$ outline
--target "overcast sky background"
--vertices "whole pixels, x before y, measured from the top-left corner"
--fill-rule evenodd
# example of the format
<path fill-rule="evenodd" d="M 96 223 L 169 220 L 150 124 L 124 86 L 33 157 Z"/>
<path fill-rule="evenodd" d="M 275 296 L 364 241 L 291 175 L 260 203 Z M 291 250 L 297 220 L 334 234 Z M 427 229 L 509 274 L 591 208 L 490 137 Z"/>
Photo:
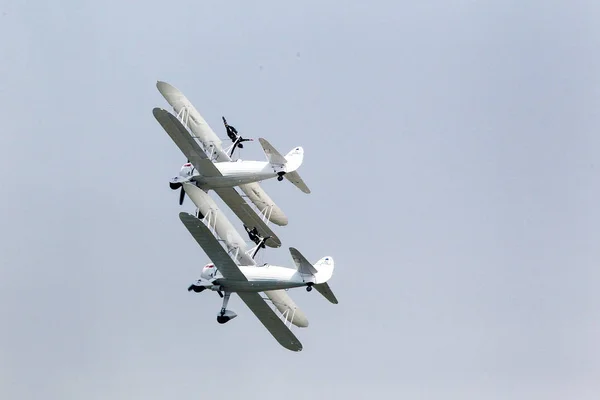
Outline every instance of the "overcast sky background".
<path fill-rule="evenodd" d="M 33 1 L 1 0 L 0 5 L 0 222 L 0 399 L 144 399 L 205 398 L 217 394 L 260 399 L 351 398 L 494 399 L 597 399 L 600 393 L 599 185 L 600 157 L 600 4 L 595 1 L 395 1 L 211 2 Z M 218 134 L 225 138 L 221 114 L 245 136 L 266 138 L 284 154 L 297 144 L 305 147 L 305 163 L 299 171 L 313 193 L 307 196 L 287 182 L 268 181 L 262 185 L 288 215 L 289 226 L 275 228 L 284 245 L 261 255 L 264 261 L 292 266 L 287 247 L 297 247 L 310 261 L 333 255 L 337 266 L 330 284 L 341 304 L 331 305 L 315 291 L 293 290 L 289 293 L 308 316 L 311 326 L 294 331 L 305 347 L 299 354 L 283 349 L 236 296 L 229 304 L 240 316 L 224 326 L 214 320 L 222 302 L 215 293 L 189 294 L 186 290 L 208 260 L 178 219 L 179 210 L 194 211 L 188 198 L 181 208 L 167 182 L 186 160 L 152 116 L 152 107 L 170 108 L 155 87 L 156 80 L 165 80 L 183 91 Z M 245 159 L 265 159 L 257 142 L 241 154 Z"/>

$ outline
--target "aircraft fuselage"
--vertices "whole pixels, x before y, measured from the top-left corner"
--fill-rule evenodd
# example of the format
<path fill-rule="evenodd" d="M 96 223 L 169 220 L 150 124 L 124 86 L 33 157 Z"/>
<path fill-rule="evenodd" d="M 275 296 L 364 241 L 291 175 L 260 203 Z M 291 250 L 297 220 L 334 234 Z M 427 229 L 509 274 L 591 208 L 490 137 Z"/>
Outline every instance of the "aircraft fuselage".
<path fill-rule="evenodd" d="M 283 169 L 279 170 L 275 169 L 270 162 L 252 161 L 238 161 L 236 162 L 223 162 L 214 164 L 223 176 L 221 177 L 204 177 L 201 175 L 194 175 L 194 179 L 200 187 L 204 187 L 208 189 L 213 188 L 238 186 L 244 184 L 261 181 L 273 178 L 277 176 L 277 172 L 283 172 Z"/>
<path fill-rule="evenodd" d="M 247 279 L 247 281 L 225 279 L 215 268 L 213 264 L 208 264 L 202 269 L 201 278 L 193 285 L 198 286 L 203 286 L 208 289 L 215 290 L 223 290 L 231 292 L 260 292 L 264 291 L 294 288 L 304 286 L 311 283 L 315 283 L 314 276 L 301 274 L 295 269 L 266 264 L 262 267 L 252 266 L 239 266 L 240 269 Z"/>

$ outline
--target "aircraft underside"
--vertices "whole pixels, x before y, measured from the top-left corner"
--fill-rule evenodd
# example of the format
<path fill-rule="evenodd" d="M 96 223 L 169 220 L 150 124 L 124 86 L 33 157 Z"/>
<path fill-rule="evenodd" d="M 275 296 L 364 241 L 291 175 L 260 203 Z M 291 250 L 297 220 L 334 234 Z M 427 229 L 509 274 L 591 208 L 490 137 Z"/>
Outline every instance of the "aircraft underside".
<path fill-rule="evenodd" d="M 208 177 L 196 176 L 192 179 L 200 187 L 204 189 L 232 187 L 255 182 L 259 182 L 265 180 L 270 179 L 276 176 L 275 172 L 267 174 L 263 173 L 261 174 L 249 174 L 218 177 Z"/>

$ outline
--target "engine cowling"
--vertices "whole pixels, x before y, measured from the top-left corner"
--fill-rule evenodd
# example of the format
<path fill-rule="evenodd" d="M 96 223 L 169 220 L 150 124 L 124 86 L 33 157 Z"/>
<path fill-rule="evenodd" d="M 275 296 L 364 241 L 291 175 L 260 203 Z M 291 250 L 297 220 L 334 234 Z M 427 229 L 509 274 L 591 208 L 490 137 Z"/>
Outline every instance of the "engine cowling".
<path fill-rule="evenodd" d="M 188 178 L 192 176 L 194 169 L 193 165 L 191 163 L 187 163 L 182 166 L 182 167 L 179 174 L 181 177 Z"/>
<path fill-rule="evenodd" d="M 214 278 L 216 275 L 216 269 L 212 263 L 204 266 L 201 273 L 201 278 L 206 280 L 210 280 Z"/>

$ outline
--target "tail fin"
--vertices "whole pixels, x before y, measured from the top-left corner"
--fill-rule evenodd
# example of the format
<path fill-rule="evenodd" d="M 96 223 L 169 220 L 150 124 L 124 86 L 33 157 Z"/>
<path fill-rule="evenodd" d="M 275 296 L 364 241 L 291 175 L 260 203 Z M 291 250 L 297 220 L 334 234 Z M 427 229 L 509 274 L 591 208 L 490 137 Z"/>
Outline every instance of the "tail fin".
<path fill-rule="evenodd" d="M 301 191 L 308 194 L 311 193 L 310 189 L 306 185 L 296 170 L 299 168 L 303 161 L 304 152 L 302 147 L 297 147 L 290 151 L 285 157 L 287 161 L 286 168 L 286 173 L 284 176 L 284 178 L 288 179 L 291 183 L 298 187 Z"/>
<path fill-rule="evenodd" d="M 327 282 L 332 276 L 334 268 L 334 262 L 333 258 L 327 256 L 319 260 L 314 266 L 318 271 L 317 278 L 317 282 L 314 286 L 314 288 L 333 304 L 339 304 L 337 299 L 331 290 Z"/>
<path fill-rule="evenodd" d="M 334 262 L 333 258 L 328 256 L 321 259 L 312 266 L 301 253 L 296 249 L 290 246 L 290 252 L 299 272 L 305 274 L 312 274 L 315 278 L 314 288 L 333 304 L 338 304 L 338 301 L 327 283 L 328 280 L 332 277 L 334 268 Z"/>
<path fill-rule="evenodd" d="M 333 274 L 334 268 L 334 261 L 332 257 L 327 256 L 322 258 L 316 263 L 312 266 L 317 270 L 316 279 L 317 277 L 316 285 L 327 282 L 331 278 Z"/>
<path fill-rule="evenodd" d="M 285 158 L 287 163 L 286 166 L 286 172 L 289 173 L 297 170 L 301 165 L 303 161 L 304 152 L 302 147 L 296 147 L 286 154 Z"/>
<path fill-rule="evenodd" d="M 297 147 L 291 151 L 284 157 L 266 140 L 263 138 L 259 138 L 259 141 L 268 159 L 271 164 L 277 164 L 283 166 L 284 177 L 288 179 L 288 180 L 302 191 L 307 194 L 311 192 L 300 176 L 296 171 L 301 165 L 303 160 L 304 152 L 302 147 Z"/>

